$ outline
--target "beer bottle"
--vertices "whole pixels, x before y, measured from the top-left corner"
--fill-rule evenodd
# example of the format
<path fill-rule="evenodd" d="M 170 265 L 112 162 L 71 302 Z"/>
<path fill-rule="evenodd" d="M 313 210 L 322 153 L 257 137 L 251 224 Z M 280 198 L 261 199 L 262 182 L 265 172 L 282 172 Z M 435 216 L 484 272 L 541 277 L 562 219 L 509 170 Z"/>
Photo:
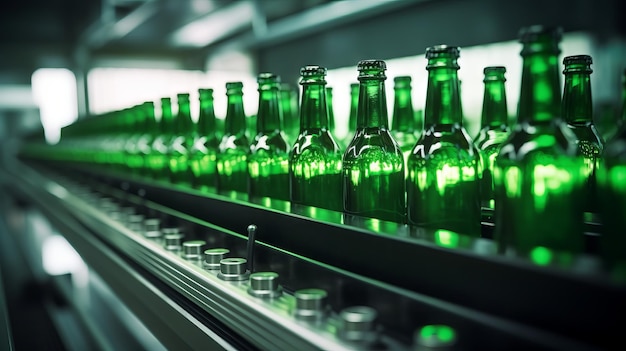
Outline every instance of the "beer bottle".
<path fill-rule="evenodd" d="M 484 67 L 484 92 L 481 123 L 481 128 L 475 140 L 475 144 L 481 154 L 483 162 L 483 171 L 481 179 L 481 206 L 493 210 L 495 201 L 493 189 L 493 172 L 495 164 L 495 159 L 503 142 L 506 140 L 510 132 L 508 125 L 508 115 L 505 85 L 505 76 L 506 68 L 501 66 Z"/>
<path fill-rule="evenodd" d="M 341 153 L 329 129 L 328 120 L 329 111 L 326 101 L 328 94 L 325 90 L 325 84 L 326 68 L 318 66 L 307 66 L 300 69 L 302 90 L 302 104 L 300 110 L 300 133 L 290 152 L 289 158 L 290 172 L 290 194 L 292 203 L 324 208 L 337 211 L 342 211 L 341 166 Z"/>
<path fill-rule="evenodd" d="M 200 106 L 199 115 L 197 126 L 198 132 L 191 153 L 191 167 L 193 174 L 193 186 L 204 191 L 215 191 L 217 182 L 217 155 L 219 147 L 219 140 L 216 129 L 216 120 L 214 111 L 213 94 L 213 89 L 202 89 L 198 89 Z"/>
<path fill-rule="evenodd" d="M 399 145 L 403 153 L 405 165 L 412 150 L 418 140 L 416 130 L 417 130 L 415 114 L 413 107 L 411 93 L 411 76 L 399 76 L 394 78 L 394 105 L 392 117 L 392 134 Z M 406 168 L 404 173 L 408 173 L 408 168 Z"/>
<path fill-rule="evenodd" d="M 149 158 L 151 173 L 153 179 L 158 180 L 169 180 L 168 175 L 169 171 L 168 167 L 169 163 L 168 156 L 168 146 L 171 140 L 173 124 L 173 116 L 171 106 L 171 98 L 167 97 L 163 97 L 160 101 L 161 105 L 161 112 L 160 119 L 156 124 L 157 135 L 153 141 Z"/>
<path fill-rule="evenodd" d="M 563 61 L 564 67 L 565 83 L 562 104 L 562 110 L 563 116 L 568 126 L 575 134 L 578 147 L 578 155 L 582 156 L 586 167 L 584 168 L 586 183 L 584 191 L 585 195 L 585 212 L 596 212 L 596 172 L 603 149 L 603 142 L 594 124 L 592 117 L 592 102 L 590 77 L 592 60 L 591 56 L 585 55 L 565 57 Z"/>
<path fill-rule="evenodd" d="M 217 158 L 218 186 L 218 191 L 223 194 L 233 196 L 237 192 L 247 194 L 247 160 L 250 144 L 246 134 L 246 120 L 243 103 L 243 94 L 242 89 L 244 85 L 240 82 L 226 82 L 227 106 L 224 134 L 220 142 Z"/>
<path fill-rule="evenodd" d="M 404 162 L 401 150 L 388 129 L 388 115 L 384 83 L 386 66 L 385 62 L 381 60 L 363 60 L 357 64 L 359 85 L 358 112 L 356 127 L 356 134 L 348 146 L 343 156 L 343 176 L 344 212 L 349 215 L 354 215 L 401 223 L 405 223 L 405 191 Z"/>
<path fill-rule="evenodd" d="M 573 253 L 579 252 L 583 249 L 582 222 L 582 208 L 580 195 L 582 184 L 582 161 L 575 156 L 577 149 L 573 133 L 560 118 L 561 106 L 558 60 L 561 29 L 541 26 L 531 26 L 520 30 L 520 41 L 523 46 L 521 53 L 523 63 L 518 122 L 507 141 L 503 144 L 496 158 L 494 174 L 495 208 L 495 235 L 500 251 L 513 247 L 521 255 L 532 254 L 533 250 L 545 248 Z"/>
<path fill-rule="evenodd" d="M 622 124 L 618 132 L 606 143 L 598 171 L 598 178 L 599 208 L 603 226 L 600 238 L 600 253 L 606 265 L 623 281 L 626 277 L 626 235 L 623 234 L 626 227 L 626 125 Z M 622 116 L 626 122 L 626 70 L 624 70 L 622 80 Z"/>
<path fill-rule="evenodd" d="M 462 115 L 461 102 L 457 72 L 459 68 L 457 61 L 459 57 L 459 47 L 439 45 L 427 48 L 426 53 L 428 76 L 427 94 L 425 109 L 424 131 L 414 147 L 408 159 L 408 177 L 407 184 L 408 220 L 410 224 L 437 229 L 444 229 L 472 236 L 480 236 L 480 202 L 479 185 L 480 157 L 477 150 L 462 124 Z"/>
<path fill-rule="evenodd" d="M 281 200 L 289 201 L 289 155 L 287 143 L 281 129 L 281 112 L 279 98 L 279 90 L 280 78 L 272 73 L 260 73 L 257 78 L 259 95 L 259 102 L 257 116 L 257 133 L 250 148 L 250 154 L 248 158 L 249 188 L 249 196 L 254 197 L 264 197 Z"/>
<path fill-rule="evenodd" d="M 187 186 L 191 186 L 193 176 L 189 164 L 189 154 L 194 141 L 195 131 L 195 126 L 191 118 L 190 109 L 189 93 L 179 93 L 177 96 L 178 108 L 178 112 L 174 120 L 174 134 L 168 149 L 170 178 L 170 182 Z"/>

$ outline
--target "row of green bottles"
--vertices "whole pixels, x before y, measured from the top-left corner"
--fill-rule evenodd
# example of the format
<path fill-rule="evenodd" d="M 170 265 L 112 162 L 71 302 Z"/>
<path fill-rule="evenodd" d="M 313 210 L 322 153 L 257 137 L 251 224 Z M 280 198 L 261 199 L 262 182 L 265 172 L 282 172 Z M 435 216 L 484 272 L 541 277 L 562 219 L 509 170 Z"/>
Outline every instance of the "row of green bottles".
<path fill-rule="evenodd" d="M 80 141 L 72 145 L 88 145 L 88 151 L 73 151 L 72 157 L 164 181 L 229 195 L 237 193 L 341 211 L 347 214 L 375 218 L 424 227 L 450 230 L 474 236 L 480 235 L 481 206 L 494 209 L 495 235 L 502 252 L 509 248 L 526 255 L 539 247 L 575 252 L 582 252 L 582 211 L 607 213 L 606 198 L 617 205 L 611 211 L 623 211 L 620 179 L 623 162 L 618 141 L 608 144 L 606 150 L 593 124 L 590 87 L 591 57 L 584 55 L 565 57 L 564 62 L 565 89 L 561 100 L 559 61 L 560 29 L 530 26 L 521 32 L 523 70 L 518 118 L 513 131 L 508 128 L 504 67 L 485 67 L 482 127 L 475 139 L 470 138 L 464 128 L 457 72 L 459 48 L 442 45 L 426 49 L 428 83 L 423 129 L 418 126 L 411 99 L 411 81 L 409 77 L 394 77 L 393 128 L 389 129 L 385 93 L 385 62 L 376 60 L 360 61 L 357 67 L 359 83 L 351 87 L 350 137 L 336 141 L 333 135 L 332 91 L 326 87 L 326 70 L 318 66 L 306 66 L 301 71 L 302 100 L 300 106 L 292 105 L 294 94 L 282 93 L 286 89 L 277 76 L 265 73 L 258 76 L 259 106 L 256 118 L 256 133 L 248 139 L 241 82 L 227 83 L 228 106 L 223 136 L 217 132 L 211 89 L 200 90 L 200 113 L 197 125 L 190 120 L 189 94 L 178 94 L 176 116 L 169 98 L 161 99 L 161 116 L 156 119 L 153 105 L 147 103 L 110 114 L 74 132 Z M 298 114 L 300 124 L 295 137 L 287 120 Z M 621 216 L 605 216 L 609 233 Z"/>

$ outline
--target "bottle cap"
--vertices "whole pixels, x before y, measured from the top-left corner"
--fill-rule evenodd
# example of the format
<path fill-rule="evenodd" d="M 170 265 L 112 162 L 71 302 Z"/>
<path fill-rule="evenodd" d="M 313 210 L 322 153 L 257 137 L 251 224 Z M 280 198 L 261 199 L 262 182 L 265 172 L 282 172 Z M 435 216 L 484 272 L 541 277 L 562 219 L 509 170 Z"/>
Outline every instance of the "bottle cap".
<path fill-rule="evenodd" d="M 190 95 L 189 93 L 179 93 L 178 92 L 177 97 L 179 100 L 182 99 L 189 99 Z"/>
<path fill-rule="evenodd" d="M 212 95 L 214 90 L 211 88 L 199 88 L 198 91 L 200 95 Z"/>

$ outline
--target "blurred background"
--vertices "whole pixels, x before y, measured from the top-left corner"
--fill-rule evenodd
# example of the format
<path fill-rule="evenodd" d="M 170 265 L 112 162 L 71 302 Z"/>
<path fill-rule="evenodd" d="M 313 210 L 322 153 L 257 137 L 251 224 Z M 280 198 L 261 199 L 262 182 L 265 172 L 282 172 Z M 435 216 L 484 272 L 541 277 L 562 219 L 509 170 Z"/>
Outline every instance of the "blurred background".
<path fill-rule="evenodd" d="M 459 77 L 462 83 L 462 100 L 467 128 L 473 137 L 478 129 L 482 103 L 482 69 L 489 65 L 506 65 L 508 104 L 511 116 L 515 116 L 520 85 L 521 63 L 517 33 L 521 27 L 533 24 L 560 25 L 565 31 L 561 55 L 588 54 L 594 58 L 592 84 L 596 123 L 603 134 L 610 135 L 620 103 L 620 75 L 626 64 L 626 25 L 623 19 L 626 8 L 622 0 L 539 0 L 517 1 L 478 0 L 165 0 L 25 0 L 4 4 L 0 18 L 0 138 L 42 128 L 48 142 L 58 142 L 61 128 L 78 118 L 123 108 L 183 92 L 191 93 L 192 104 L 197 103 L 197 88 L 204 87 L 214 88 L 217 118 L 225 118 L 225 82 L 236 80 L 243 81 L 246 114 L 256 114 L 257 96 L 255 77 L 262 70 L 279 74 L 283 81 L 297 87 L 300 67 L 311 63 L 328 67 L 328 86 L 332 86 L 337 137 L 346 134 L 349 108 L 349 84 L 357 80 L 356 62 L 363 59 L 384 59 L 388 65 L 387 91 L 389 111 L 392 107 L 393 77 L 399 75 L 413 76 L 413 105 L 418 110 L 424 107 L 426 89 L 425 48 L 436 43 L 461 46 Z"/>

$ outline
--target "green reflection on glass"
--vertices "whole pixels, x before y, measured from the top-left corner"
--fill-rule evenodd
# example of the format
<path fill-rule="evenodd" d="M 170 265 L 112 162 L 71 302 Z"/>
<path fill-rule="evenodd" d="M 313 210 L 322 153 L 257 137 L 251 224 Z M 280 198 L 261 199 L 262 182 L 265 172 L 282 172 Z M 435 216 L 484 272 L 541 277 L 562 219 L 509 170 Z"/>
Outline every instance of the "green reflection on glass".
<path fill-rule="evenodd" d="M 531 260 L 536 264 L 538 265 L 545 266 L 551 263 L 553 259 L 553 254 L 551 250 L 545 247 L 539 246 L 531 250 L 530 255 Z"/>
<path fill-rule="evenodd" d="M 453 342 L 456 338 L 456 334 L 455 330 L 451 327 L 446 325 L 428 325 L 421 328 L 419 337 L 425 339 L 429 339 L 433 338 L 437 341 L 444 343 L 448 343 Z"/>
<path fill-rule="evenodd" d="M 449 248 L 455 248 L 459 247 L 459 234 L 448 230 L 437 230 L 434 235 L 435 243 L 441 246 Z"/>

